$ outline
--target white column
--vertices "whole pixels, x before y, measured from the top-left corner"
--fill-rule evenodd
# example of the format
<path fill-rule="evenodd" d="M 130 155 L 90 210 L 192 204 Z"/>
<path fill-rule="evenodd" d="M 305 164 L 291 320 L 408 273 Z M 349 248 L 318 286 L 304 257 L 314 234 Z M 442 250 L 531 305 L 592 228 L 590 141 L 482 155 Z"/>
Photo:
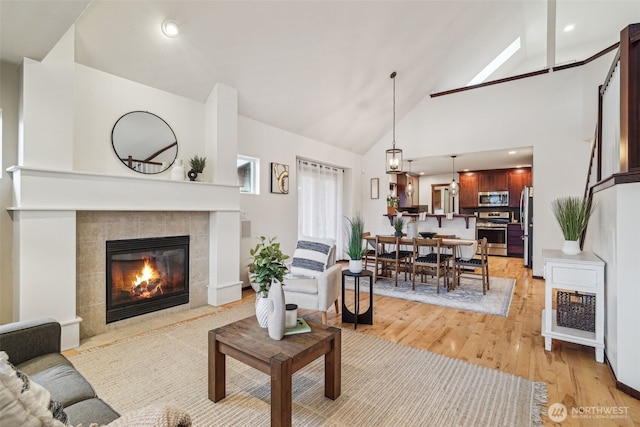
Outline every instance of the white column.
<path fill-rule="evenodd" d="M 221 211 L 210 213 L 210 264 L 208 294 L 208 304 L 217 306 L 240 300 L 242 296 L 242 283 L 239 279 L 238 269 L 234 267 L 239 265 L 240 241 L 240 216 L 238 211 Z"/>
<path fill-rule="evenodd" d="M 52 317 L 62 324 L 62 350 L 79 346 L 79 324 L 82 319 L 76 316 L 76 211 L 25 211 L 14 211 L 14 321 L 28 320 L 40 317 Z"/>

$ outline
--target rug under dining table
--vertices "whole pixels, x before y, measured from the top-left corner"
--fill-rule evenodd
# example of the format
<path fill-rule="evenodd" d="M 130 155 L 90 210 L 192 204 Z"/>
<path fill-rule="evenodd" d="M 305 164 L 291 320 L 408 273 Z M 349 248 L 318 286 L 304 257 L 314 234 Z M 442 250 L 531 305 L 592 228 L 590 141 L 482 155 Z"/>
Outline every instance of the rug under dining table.
<path fill-rule="evenodd" d="M 321 357 L 293 375 L 292 391 L 293 399 L 292 419 L 295 426 L 518 426 L 541 425 L 541 407 L 546 401 L 546 384 L 395 343 L 347 329 L 342 329 L 342 394 L 334 401 L 324 397 L 324 363 Z M 108 345 L 83 351 L 69 358 L 95 387 L 98 394 L 122 414 L 152 403 L 168 402 L 185 410 L 191 415 L 195 426 L 247 426 L 270 425 L 270 377 L 229 357 L 227 361 L 227 397 L 216 404 L 207 398 L 207 331 L 254 314 L 254 304 L 247 304 L 156 330 Z"/>

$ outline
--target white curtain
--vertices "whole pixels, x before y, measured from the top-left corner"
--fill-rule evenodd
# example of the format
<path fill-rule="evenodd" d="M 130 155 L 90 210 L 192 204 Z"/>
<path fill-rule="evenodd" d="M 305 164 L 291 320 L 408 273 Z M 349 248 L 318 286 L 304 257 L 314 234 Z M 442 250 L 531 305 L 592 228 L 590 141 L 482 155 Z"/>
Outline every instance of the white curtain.
<path fill-rule="evenodd" d="M 343 209 L 342 205 L 343 193 L 343 179 L 344 171 L 334 167 L 299 159 L 297 163 L 298 209 L 298 236 L 310 236 L 320 238 L 331 238 L 336 240 L 336 259 L 344 259 L 343 232 Z"/>

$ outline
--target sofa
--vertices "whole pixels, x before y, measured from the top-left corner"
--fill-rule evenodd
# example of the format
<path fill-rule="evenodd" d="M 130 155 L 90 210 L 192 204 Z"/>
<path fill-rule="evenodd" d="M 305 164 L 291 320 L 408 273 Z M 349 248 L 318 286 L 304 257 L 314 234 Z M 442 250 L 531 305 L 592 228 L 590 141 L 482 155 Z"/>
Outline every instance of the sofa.
<path fill-rule="evenodd" d="M 142 408 L 138 411 L 133 411 L 122 416 L 107 403 L 97 396 L 92 386 L 61 352 L 61 325 L 53 319 L 43 318 L 0 325 L 0 394 L 0 425 L 40 425 L 53 426 L 68 425 L 88 427 L 93 424 L 115 426 L 121 425 L 174 426 L 191 426 L 191 420 L 187 414 L 173 408 L 159 406 Z M 16 385 L 23 385 L 22 393 L 16 386 L 17 391 L 11 394 L 10 390 Z M 16 378 L 20 379 L 24 383 L 17 383 Z"/>

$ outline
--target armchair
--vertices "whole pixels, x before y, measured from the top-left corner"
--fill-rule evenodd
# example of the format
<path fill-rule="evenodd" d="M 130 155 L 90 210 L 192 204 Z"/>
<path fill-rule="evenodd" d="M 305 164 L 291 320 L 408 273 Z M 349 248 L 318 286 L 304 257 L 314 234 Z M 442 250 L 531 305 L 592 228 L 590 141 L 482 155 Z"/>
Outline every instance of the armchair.
<path fill-rule="evenodd" d="M 322 324 L 327 324 L 327 311 L 333 304 L 337 313 L 339 312 L 338 299 L 341 292 L 341 276 L 342 266 L 335 261 L 336 242 L 331 239 L 322 239 L 303 237 L 298 240 L 289 271 L 284 280 L 285 303 L 297 304 L 299 308 L 322 311 Z"/>

